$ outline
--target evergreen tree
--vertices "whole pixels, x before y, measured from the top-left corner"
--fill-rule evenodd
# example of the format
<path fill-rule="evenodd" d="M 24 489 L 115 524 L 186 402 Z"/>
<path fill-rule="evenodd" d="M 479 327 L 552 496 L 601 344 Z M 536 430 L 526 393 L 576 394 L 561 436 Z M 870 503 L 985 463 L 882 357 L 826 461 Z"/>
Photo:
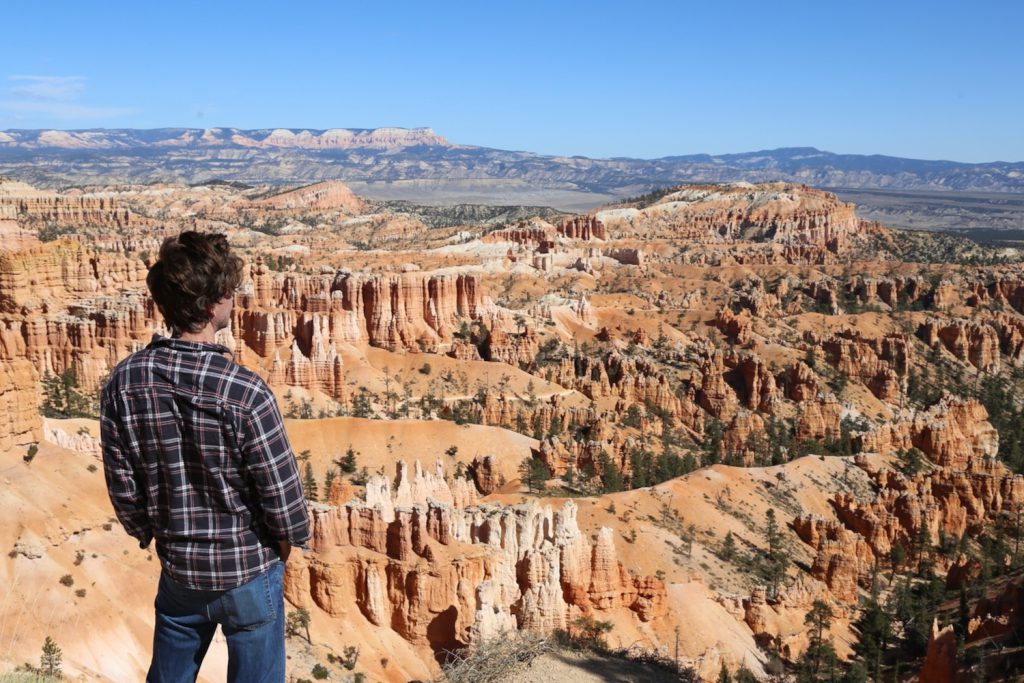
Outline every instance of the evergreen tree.
<path fill-rule="evenodd" d="M 725 536 L 721 553 L 721 558 L 728 562 L 732 560 L 735 557 L 737 549 L 734 535 L 729 531 Z"/>
<path fill-rule="evenodd" d="M 770 459 L 770 464 L 777 465 L 787 462 L 790 451 L 792 447 L 792 438 L 789 427 L 784 421 L 773 417 L 769 420 L 766 431 L 767 432 L 768 452 Z"/>
<path fill-rule="evenodd" d="M 704 463 L 708 465 L 712 465 L 720 462 L 721 458 L 722 443 L 724 438 L 724 428 L 722 422 L 717 419 L 713 419 L 710 423 L 706 424 L 702 445 L 705 455 Z"/>
<path fill-rule="evenodd" d="M 624 489 L 622 475 L 618 467 L 612 460 L 605 451 L 601 451 L 599 458 L 600 475 L 602 487 L 602 493 L 610 493 L 620 491 Z"/>
<path fill-rule="evenodd" d="M 522 482 L 526 484 L 529 492 L 544 489 L 544 482 L 548 480 L 551 476 L 551 472 L 545 463 L 541 459 L 531 457 L 524 460 L 521 464 L 519 469 Z"/>
<path fill-rule="evenodd" d="M 830 640 L 821 642 L 811 642 L 806 650 L 797 661 L 797 683 L 816 683 L 820 681 L 838 681 L 839 660 L 833 644 Z"/>
<path fill-rule="evenodd" d="M 830 606 L 824 601 L 819 598 L 813 601 L 811 609 L 806 615 L 803 623 L 810 628 L 810 636 L 811 642 L 824 642 L 824 633 L 830 628 L 834 613 Z"/>
<path fill-rule="evenodd" d="M 893 575 L 894 576 L 903 565 L 906 559 L 906 552 L 902 544 L 896 543 L 891 547 L 889 559 Z"/>
<path fill-rule="evenodd" d="M 771 447 L 765 432 L 754 430 L 748 436 L 744 447 L 753 454 L 755 463 L 759 466 L 766 466 L 771 464 Z"/>
<path fill-rule="evenodd" d="M 326 500 L 329 498 L 332 486 L 337 474 L 335 468 L 328 468 L 325 478 L 324 485 L 324 499 Z"/>
<path fill-rule="evenodd" d="M 335 462 L 343 473 L 347 474 L 351 474 L 355 473 L 358 467 L 357 460 L 357 453 L 350 444 L 343 458 L 335 461 Z"/>
<path fill-rule="evenodd" d="M 368 389 L 364 387 L 360 387 L 352 399 L 352 414 L 354 417 L 365 418 L 375 417 L 375 413 L 372 403 L 372 396 Z"/>
<path fill-rule="evenodd" d="M 752 671 L 742 664 L 736 672 L 734 679 L 736 683 L 758 683 L 758 680 Z"/>
<path fill-rule="evenodd" d="M 830 641 L 826 641 L 824 637 L 825 632 L 830 628 L 834 614 L 829 604 L 820 599 L 815 599 L 810 610 L 805 616 L 804 623 L 810 630 L 809 645 L 798 663 L 798 680 L 810 682 L 819 680 L 819 676 L 823 671 L 829 674 L 829 681 L 833 679 L 838 660 L 834 647 Z"/>
<path fill-rule="evenodd" d="M 867 671 L 863 664 L 859 662 L 853 662 L 848 668 L 841 680 L 844 683 L 867 683 L 868 679 Z"/>
<path fill-rule="evenodd" d="M 772 595 L 776 594 L 784 580 L 789 561 L 788 557 L 782 550 L 782 535 L 776 517 L 774 509 L 768 509 L 766 517 L 766 538 L 768 545 L 767 557 L 763 570 L 769 586 L 769 590 Z"/>
<path fill-rule="evenodd" d="M 915 554 L 918 563 L 917 568 L 918 576 L 921 577 L 924 571 L 926 552 L 931 548 L 931 539 L 929 530 L 922 519 L 915 536 Z"/>
<path fill-rule="evenodd" d="M 770 508 L 767 512 L 766 517 L 767 521 L 766 526 L 766 540 L 768 544 L 768 556 L 770 560 L 774 560 L 779 552 L 781 544 L 781 536 L 774 509 Z"/>
<path fill-rule="evenodd" d="M 40 659 L 40 668 L 42 673 L 50 677 L 61 677 L 62 651 L 52 639 L 50 636 L 47 636 L 42 647 L 42 653 Z"/>
<path fill-rule="evenodd" d="M 926 653 L 933 618 L 945 596 L 944 582 L 936 576 L 929 567 L 920 581 L 912 582 L 910 576 L 906 576 L 902 582 L 897 582 L 891 598 L 891 610 L 894 621 L 900 625 L 897 631 L 903 634 L 900 643 L 904 651 L 913 657 L 922 656 Z"/>
<path fill-rule="evenodd" d="M 902 463 L 898 466 L 903 474 L 912 477 L 922 470 L 926 468 L 926 458 L 923 452 L 915 447 L 905 451 L 901 451 L 897 453 Z"/>
<path fill-rule="evenodd" d="M 692 455 L 688 454 L 687 455 L 693 465 L 691 469 L 687 471 L 687 463 L 685 458 L 680 458 L 672 449 L 666 448 L 656 459 L 654 465 L 654 471 L 652 477 L 649 482 L 649 485 L 660 483 L 680 476 L 696 468 Z"/>
<path fill-rule="evenodd" d="M 968 634 L 969 624 L 971 614 L 967 598 L 966 590 L 962 585 L 959 592 L 957 619 L 954 625 L 955 630 L 959 639 L 966 639 Z"/>
<path fill-rule="evenodd" d="M 78 390 L 77 370 L 72 366 L 58 376 L 47 372 L 41 381 L 43 396 L 41 411 L 45 417 L 60 418 L 94 417 L 96 412 L 91 405 L 91 400 Z"/>
<path fill-rule="evenodd" d="M 859 634 L 858 640 L 853 646 L 854 651 L 861 657 L 872 680 L 881 681 L 882 658 L 892 636 L 891 618 L 882 607 L 878 599 L 877 593 L 873 592 L 861 607 L 861 613 L 853 625 Z"/>
<path fill-rule="evenodd" d="M 651 454 L 635 448 L 630 454 L 630 468 L 631 472 L 630 479 L 630 489 L 642 488 L 649 485 L 648 476 L 648 471 Z"/>
<path fill-rule="evenodd" d="M 314 473 L 310 462 L 307 460 L 305 464 L 304 473 L 302 483 L 303 490 L 305 497 L 308 501 L 314 501 L 318 500 L 318 488 Z"/>
<path fill-rule="evenodd" d="M 717 679 L 717 683 L 732 683 L 732 677 L 729 670 L 727 665 L 723 662 Z"/>
<path fill-rule="evenodd" d="M 557 437 L 562 433 L 563 429 L 563 421 L 561 417 L 556 414 L 551 420 L 550 426 L 547 434 L 551 437 Z"/>

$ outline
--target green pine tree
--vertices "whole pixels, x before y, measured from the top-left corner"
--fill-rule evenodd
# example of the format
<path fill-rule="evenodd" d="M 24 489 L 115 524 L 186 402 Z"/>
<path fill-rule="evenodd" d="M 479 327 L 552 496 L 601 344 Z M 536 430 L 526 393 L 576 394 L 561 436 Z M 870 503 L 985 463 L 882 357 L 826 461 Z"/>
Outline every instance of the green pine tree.
<path fill-rule="evenodd" d="M 611 493 L 621 491 L 624 489 L 623 481 L 621 472 L 617 466 L 606 452 L 602 451 L 599 455 L 598 459 L 602 486 L 602 493 Z"/>
<path fill-rule="evenodd" d="M 318 488 L 314 473 L 310 462 L 306 461 L 304 470 L 304 474 L 302 484 L 305 497 L 308 501 L 318 501 Z"/>
<path fill-rule="evenodd" d="M 42 647 L 42 653 L 40 659 L 40 670 L 47 676 L 56 678 L 62 676 L 61 668 L 62 658 L 62 651 L 52 639 L 50 636 L 47 636 Z"/>
<path fill-rule="evenodd" d="M 531 457 L 524 460 L 520 466 L 520 473 L 522 482 L 527 486 L 529 492 L 533 492 L 537 490 L 543 490 L 544 484 L 551 476 L 550 470 L 544 462 L 538 458 Z"/>
<path fill-rule="evenodd" d="M 864 662 L 872 680 L 881 681 L 883 655 L 889 644 L 892 634 L 891 618 L 879 602 L 877 594 L 873 593 L 861 607 L 861 613 L 853 625 L 859 635 L 858 641 L 852 647 Z"/>
<path fill-rule="evenodd" d="M 343 458 L 335 461 L 335 462 L 343 473 L 348 474 L 354 474 L 358 468 L 357 459 L 358 454 L 350 444 Z"/>
<path fill-rule="evenodd" d="M 728 562 L 732 560 L 735 557 L 737 549 L 735 538 L 730 530 L 725 536 L 722 549 L 720 555 L 722 559 Z"/>
<path fill-rule="evenodd" d="M 724 438 L 724 428 L 722 422 L 717 419 L 713 419 L 707 425 L 706 423 L 702 445 L 705 455 L 704 463 L 708 465 L 712 465 L 720 462 L 721 458 L 722 443 Z"/>
<path fill-rule="evenodd" d="M 330 495 L 331 490 L 333 483 L 337 476 L 336 470 L 333 468 L 329 468 L 325 476 L 324 485 L 324 498 L 327 499 Z"/>

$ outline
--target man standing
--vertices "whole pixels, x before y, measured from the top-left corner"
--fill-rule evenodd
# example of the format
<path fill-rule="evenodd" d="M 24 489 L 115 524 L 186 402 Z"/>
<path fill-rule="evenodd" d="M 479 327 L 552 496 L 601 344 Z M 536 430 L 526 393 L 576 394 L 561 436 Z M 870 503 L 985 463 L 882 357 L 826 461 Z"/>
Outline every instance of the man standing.
<path fill-rule="evenodd" d="M 242 278 L 243 260 L 232 254 L 225 236 L 190 232 L 166 239 L 147 277 L 148 288 L 173 337 L 155 336 L 148 346 L 119 363 L 101 394 L 102 451 L 108 492 L 120 523 L 145 549 L 154 538 L 162 569 L 157 595 L 153 655 L 147 681 L 154 683 L 194 681 L 218 624 L 226 637 L 229 655 L 228 681 L 283 683 L 285 676 L 283 571 L 291 548 L 310 539 L 309 520 L 296 464 L 273 393 L 255 373 L 232 362 L 230 350 L 214 342 L 214 333 L 229 326 L 234 293 Z"/>

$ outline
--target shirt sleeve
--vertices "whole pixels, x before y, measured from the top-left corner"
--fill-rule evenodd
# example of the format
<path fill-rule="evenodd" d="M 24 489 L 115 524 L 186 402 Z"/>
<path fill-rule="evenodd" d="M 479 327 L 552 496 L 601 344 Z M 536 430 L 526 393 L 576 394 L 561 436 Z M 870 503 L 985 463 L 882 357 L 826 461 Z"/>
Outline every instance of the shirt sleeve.
<path fill-rule="evenodd" d="M 257 404 L 243 419 L 244 431 L 242 450 L 247 469 L 254 481 L 263 514 L 263 520 L 273 540 L 287 541 L 294 545 L 302 545 L 310 539 L 310 522 L 296 460 L 287 437 L 277 404 L 269 388 L 264 387 Z"/>
<path fill-rule="evenodd" d="M 121 434 L 121 425 L 115 401 L 110 391 L 104 390 L 102 395 L 100 416 L 101 426 L 101 445 L 105 477 L 109 496 L 116 515 L 126 532 L 139 541 L 140 548 L 147 548 L 153 536 L 152 529 L 146 509 L 146 489 L 141 480 L 140 473 L 132 463 L 129 450 L 125 447 Z"/>

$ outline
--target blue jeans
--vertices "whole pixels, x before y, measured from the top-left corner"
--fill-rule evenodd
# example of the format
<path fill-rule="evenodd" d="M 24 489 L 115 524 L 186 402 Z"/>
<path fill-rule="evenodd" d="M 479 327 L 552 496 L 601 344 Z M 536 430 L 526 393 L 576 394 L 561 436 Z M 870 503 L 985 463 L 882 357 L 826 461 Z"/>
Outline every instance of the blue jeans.
<path fill-rule="evenodd" d="M 228 683 L 283 683 L 285 679 L 285 664 L 283 583 L 284 563 L 278 562 L 265 572 L 247 583 L 226 591 L 208 591 L 191 589 L 176 583 L 162 572 L 155 603 L 156 617 L 152 663 L 147 677 L 147 683 L 193 683 L 219 623 L 226 638 L 228 649 Z"/>

